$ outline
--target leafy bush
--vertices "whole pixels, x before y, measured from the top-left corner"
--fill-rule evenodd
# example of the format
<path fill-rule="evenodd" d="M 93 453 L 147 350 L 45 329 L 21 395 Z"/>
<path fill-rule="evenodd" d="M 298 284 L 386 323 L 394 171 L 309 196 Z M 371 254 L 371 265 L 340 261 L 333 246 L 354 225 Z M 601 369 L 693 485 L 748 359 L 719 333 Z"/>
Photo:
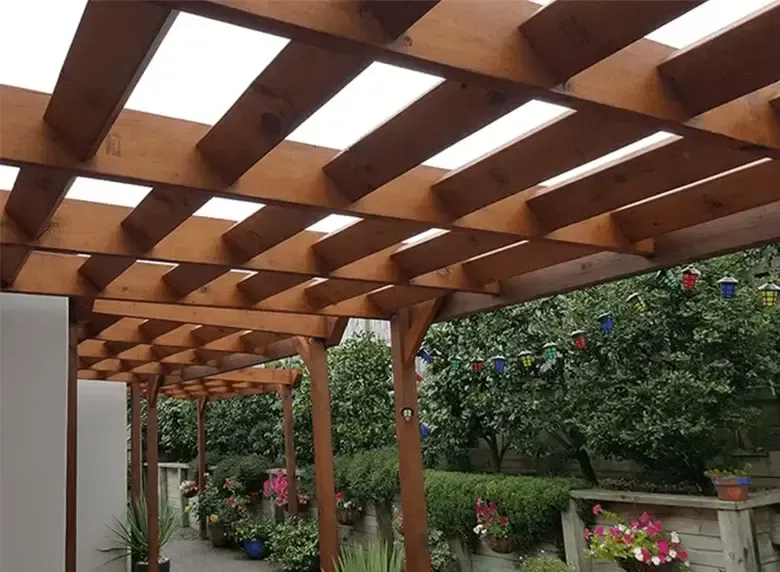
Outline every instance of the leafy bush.
<path fill-rule="evenodd" d="M 501 513 L 506 515 L 510 522 L 510 539 L 517 550 L 530 549 L 543 542 L 557 541 L 561 544 L 560 512 L 567 506 L 570 490 L 582 484 L 575 479 L 528 477 L 455 473 L 429 470 L 425 475 L 426 500 L 430 526 L 443 532 L 447 538 L 458 537 L 471 544 L 475 541 L 473 530 L 475 522 L 475 500 L 481 497 L 497 503 Z"/>
<path fill-rule="evenodd" d="M 636 478 L 609 478 L 607 479 L 601 479 L 599 484 L 601 488 L 612 490 L 665 494 L 681 494 L 698 495 L 702 494 L 701 488 L 693 484 L 684 482 L 672 483 L 658 483 Z"/>
<path fill-rule="evenodd" d="M 538 556 L 529 558 L 522 563 L 522 572 L 575 572 L 574 568 L 568 565 L 559 558 L 552 556 Z"/>
<path fill-rule="evenodd" d="M 314 572 L 319 569 L 318 527 L 316 521 L 295 518 L 291 518 L 276 527 L 270 539 L 270 549 L 271 553 L 269 560 L 277 564 L 283 572 Z"/>
<path fill-rule="evenodd" d="M 334 471 L 337 489 L 344 490 L 346 495 L 364 505 L 374 502 L 388 503 L 399 493 L 400 489 L 398 466 L 398 454 L 396 448 L 386 448 L 367 451 L 350 456 L 341 456 L 336 458 Z"/>
<path fill-rule="evenodd" d="M 403 572 L 404 566 L 403 551 L 394 546 L 391 552 L 384 542 L 373 541 L 365 548 L 359 544 L 342 549 L 337 568 L 337 572 Z"/>
<path fill-rule="evenodd" d="M 276 523 L 270 519 L 261 517 L 248 515 L 236 523 L 235 528 L 234 535 L 237 542 L 241 542 L 249 540 L 261 540 L 266 542 L 272 537 L 276 527 Z"/>
<path fill-rule="evenodd" d="M 236 455 L 227 457 L 217 464 L 212 473 L 211 478 L 217 487 L 222 486 L 227 479 L 233 479 L 239 481 L 243 486 L 246 493 L 257 492 L 263 491 L 263 484 L 268 476 L 266 471 L 270 468 L 270 464 L 266 459 L 254 454 L 248 455 Z"/>

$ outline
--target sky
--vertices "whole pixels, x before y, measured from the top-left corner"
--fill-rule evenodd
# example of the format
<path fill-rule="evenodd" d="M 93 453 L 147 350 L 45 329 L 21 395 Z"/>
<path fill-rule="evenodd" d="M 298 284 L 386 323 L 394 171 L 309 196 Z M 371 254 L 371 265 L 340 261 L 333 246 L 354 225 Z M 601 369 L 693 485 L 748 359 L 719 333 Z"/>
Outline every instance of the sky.
<path fill-rule="evenodd" d="M 286 39 L 186 14 L 179 15 L 129 98 L 126 108 L 209 124 L 215 123 L 286 44 Z M 3 0 L 0 9 L 0 83 L 51 93 L 87 0 Z M 288 140 L 343 150 L 441 82 L 440 77 L 375 62 L 291 134 Z M 533 100 L 424 162 L 443 169 L 457 169 L 567 111 L 564 107 Z M 679 50 L 768 5 L 775 0 L 710 0 L 647 36 Z M 76 178 L 66 198 L 135 207 L 151 188 L 82 177 Z M 262 208 L 259 203 L 213 198 L 196 215 L 240 221 Z M 667 138 L 669 134 L 659 133 L 542 183 L 557 184 L 627 154 Z M 341 215 L 330 215 L 308 229 L 319 232 L 333 232 L 358 219 Z M 18 170 L 0 164 L 0 189 L 11 189 Z M 407 241 L 418 241 L 442 231 L 434 229 Z"/>

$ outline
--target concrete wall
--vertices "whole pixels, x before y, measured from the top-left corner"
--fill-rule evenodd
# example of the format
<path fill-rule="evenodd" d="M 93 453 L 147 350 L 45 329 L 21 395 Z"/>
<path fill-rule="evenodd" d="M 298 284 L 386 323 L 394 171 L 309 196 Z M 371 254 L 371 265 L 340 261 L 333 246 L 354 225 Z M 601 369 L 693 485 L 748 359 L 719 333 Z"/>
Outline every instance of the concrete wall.
<path fill-rule="evenodd" d="M 90 571 L 102 565 L 99 572 L 122 572 L 126 569 L 124 561 L 116 561 L 106 564 L 112 555 L 100 552 L 100 548 L 111 546 L 112 538 L 107 527 L 114 524 L 114 517 L 121 518 L 125 511 L 127 479 L 127 458 L 125 453 L 126 417 L 126 390 L 124 384 L 113 382 L 91 381 L 79 381 L 78 454 L 78 494 L 77 554 L 79 571 Z"/>
<path fill-rule="evenodd" d="M 64 570 L 65 530 L 66 402 L 68 314 L 67 300 L 63 298 L 18 295 L 2 293 L 0 297 L 0 569 L 4 572 L 25 571 L 56 572 Z"/>

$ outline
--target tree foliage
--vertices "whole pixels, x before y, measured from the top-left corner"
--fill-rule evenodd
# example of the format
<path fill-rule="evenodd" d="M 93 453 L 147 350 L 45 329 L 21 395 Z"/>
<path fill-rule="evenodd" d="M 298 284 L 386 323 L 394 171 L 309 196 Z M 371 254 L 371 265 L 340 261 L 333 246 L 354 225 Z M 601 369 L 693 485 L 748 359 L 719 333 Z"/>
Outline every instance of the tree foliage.
<path fill-rule="evenodd" d="M 430 453 L 451 457 L 481 438 L 486 442 L 498 467 L 507 444 L 523 452 L 549 451 L 558 447 L 579 460 L 587 477 L 596 478 L 589 469 L 589 453 L 636 461 L 670 479 L 697 480 L 707 462 L 729 450 L 736 431 L 750 428 L 758 413 L 750 404 L 758 391 L 774 392 L 780 381 L 779 312 L 762 308 L 755 288 L 777 261 L 778 247 L 725 256 L 699 265 L 702 275 L 694 291 L 662 284 L 653 274 L 508 308 L 431 328 L 425 347 L 442 355 L 432 363 L 421 393 L 424 417 L 433 430 L 426 444 Z M 728 273 L 741 280 L 736 299 L 721 299 L 716 281 Z M 595 317 L 606 311 L 610 312 L 616 324 L 611 334 L 603 334 Z M 541 346 L 550 341 L 558 343 L 559 358 L 548 362 L 541 357 Z M 569 333 L 582 327 L 586 332 L 586 350 L 575 349 Z M 625 300 L 632 292 L 640 292 L 648 309 L 639 313 Z M 489 359 L 499 353 L 509 358 L 505 373 L 495 372 Z M 535 352 L 535 365 L 525 370 L 516 357 L 525 349 Z M 471 370 L 472 359 L 486 358 L 484 372 L 477 374 Z M 451 363 L 460 356 L 458 368 Z"/>

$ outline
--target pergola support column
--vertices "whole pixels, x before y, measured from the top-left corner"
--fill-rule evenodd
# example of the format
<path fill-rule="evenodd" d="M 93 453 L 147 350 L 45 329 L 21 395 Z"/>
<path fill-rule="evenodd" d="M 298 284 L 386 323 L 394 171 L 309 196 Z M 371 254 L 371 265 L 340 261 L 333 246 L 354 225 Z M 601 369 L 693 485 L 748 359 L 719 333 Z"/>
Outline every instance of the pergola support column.
<path fill-rule="evenodd" d="M 148 572 L 159 572 L 159 556 L 160 552 L 159 539 L 159 493 L 158 460 L 158 429 L 157 402 L 162 376 L 155 376 L 147 382 L 147 475 L 146 498 L 148 513 L 148 534 L 149 538 L 148 545 Z"/>
<path fill-rule="evenodd" d="M 406 571 L 411 572 L 431 572 L 431 564 L 428 535 L 427 512 L 424 493 L 423 464 L 421 448 L 415 357 L 427 330 L 440 305 L 439 301 L 431 301 L 410 309 L 399 310 L 391 319 L 391 341 L 392 365 L 395 400 L 396 431 L 398 446 L 401 498 L 404 526 L 404 543 L 406 559 Z"/>
<path fill-rule="evenodd" d="M 140 497 L 142 493 L 142 457 L 141 448 L 142 444 L 141 411 L 141 386 L 137 383 L 130 384 L 131 398 L 131 423 L 130 446 L 130 479 L 131 501 Z"/>
<path fill-rule="evenodd" d="M 66 516 L 65 539 L 65 572 L 77 572 L 77 476 L 78 456 L 77 452 L 78 434 L 78 358 L 79 330 L 76 307 L 72 298 L 69 307 L 68 371 L 66 395 L 67 410 L 66 443 Z"/>
<path fill-rule="evenodd" d="M 324 342 L 318 339 L 309 340 L 298 338 L 298 350 L 309 370 L 312 384 L 312 412 L 316 498 L 318 513 L 319 543 L 320 551 L 320 565 L 323 572 L 334 572 L 339 551 L 338 525 L 336 515 L 335 485 L 332 441 L 330 399 L 328 384 L 328 369 L 326 348 Z"/>
<path fill-rule="evenodd" d="M 295 446 L 293 424 L 292 393 L 290 386 L 280 386 L 279 391 L 282 404 L 286 469 L 288 486 L 287 490 L 288 496 L 288 513 L 292 516 L 298 516 L 297 489 L 297 480 Z"/>
<path fill-rule="evenodd" d="M 197 480 L 198 490 L 199 494 L 203 494 L 206 487 L 206 447 L 205 418 L 206 408 L 208 397 L 200 397 L 197 401 L 197 443 L 198 447 Z M 201 539 L 207 539 L 206 515 L 201 514 L 199 520 L 199 533 Z"/>

